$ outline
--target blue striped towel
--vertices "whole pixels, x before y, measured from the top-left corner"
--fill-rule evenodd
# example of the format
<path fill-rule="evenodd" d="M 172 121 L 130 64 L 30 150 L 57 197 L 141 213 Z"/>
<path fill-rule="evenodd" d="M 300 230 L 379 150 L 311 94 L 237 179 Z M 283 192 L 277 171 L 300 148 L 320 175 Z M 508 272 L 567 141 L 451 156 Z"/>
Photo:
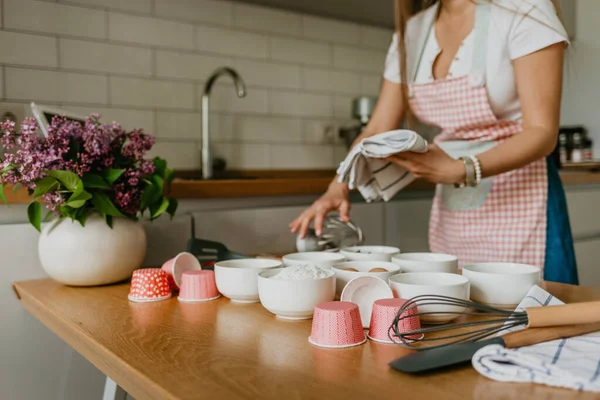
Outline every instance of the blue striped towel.
<path fill-rule="evenodd" d="M 358 189 L 367 202 L 382 200 L 389 201 L 398 192 L 414 180 L 414 176 L 404 169 L 384 159 L 399 152 L 414 152 L 423 153 L 427 151 L 428 142 L 414 131 L 406 130 L 395 130 L 375 135 L 364 139 L 352 149 L 346 158 L 340 165 L 337 171 L 339 183 L 348 183 L 350 189 Z"/>
<path fill-rule="evenodd" d="M 552 386 L 587 391 L 600 392 L 600 332 L 597 332 L 567 339 L 562 339 L 516 349 L 507 349 L 499 345 L 492 345 L 484 347 L 474 354 L 472 361 L 474 368 L 481 374 L 496 381 L 513 382 L 530 382 Z M 538 286 L 534 286 L 523 301 L 519 305 L 516 311 L 521 311 L 526 308 L 538 306 L 559 305 L 563 303 Z M 513 332 L 525 327 L 512 328 Z"/>

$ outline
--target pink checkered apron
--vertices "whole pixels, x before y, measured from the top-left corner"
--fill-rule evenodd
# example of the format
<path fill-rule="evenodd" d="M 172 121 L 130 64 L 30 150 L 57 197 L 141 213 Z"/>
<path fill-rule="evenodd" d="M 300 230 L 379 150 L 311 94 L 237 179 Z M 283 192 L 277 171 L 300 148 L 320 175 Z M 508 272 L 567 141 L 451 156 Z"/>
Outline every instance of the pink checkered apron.
<path fill-rule="evenodd" d="M 512 262 L 529 264 L 544 267 L 546 239 L 547 181 L 546 159 L 540 159 L 520 169 L 484 179 L 477 188 L 456 188 L 452 185 L 437 185 L 430 221 L 429 236 L 431 251 L 457 255 L 461 265 L 474 262 Z M 452 157 L 475 155 L 488 150 L 503 140 L 521 132 L 522 127 L 519 122 L 498 120 L 491 107 L 485 85 L 485 64 L 487 44 L 487 27 L 489 23 L 489 6 L 478 5 L 475 27 L 475 44 L 472 74 L 463 77 L 440 80 L 424 84 L 409 84 L 410 97 L 409 102 L 412 112 L 424 123 L 440 127 L 441 132 L 434 141 Z"/>

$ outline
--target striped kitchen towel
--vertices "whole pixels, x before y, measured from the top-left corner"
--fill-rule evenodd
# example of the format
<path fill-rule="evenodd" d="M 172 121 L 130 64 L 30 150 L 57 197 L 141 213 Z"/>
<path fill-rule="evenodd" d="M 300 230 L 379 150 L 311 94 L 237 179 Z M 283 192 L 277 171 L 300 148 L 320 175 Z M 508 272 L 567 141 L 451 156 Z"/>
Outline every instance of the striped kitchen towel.
<path fill-rule="evenodd" d="M 473 356 L 472 363 L 475 369 L 481 374 L 493 380 L 508 382 L 532 382 L 551 386 L 596 392 L 600 392 L 600 332 L 597 332 L 567 339 L 561 339 L 516 349 L 507 349 L 499 345 L 490 345 L 481 349 Z M 529 307 L 565 304 L 538 286 L 534 286 L 516 310 L 517 312 Z M 523 326 L 512 330 L 524 329 Z"/>
<path fill-rule="evenodd" d="M 364 139 L 352 149 L 346 158 L 340 165 L 337 171 L 339 183 L 348 183 L 350 189 L 358 189 L 367 202 L 382 200 L 389 201 L 400 190 L 412 182 L 415 178 L 410 172 L 385 160 L 389 156 L 401 152 L 414 152 L 423 153 L 427 151 L 427 141 L 414 131 L 406 130 L 395 130 L 375 135 Z"/>

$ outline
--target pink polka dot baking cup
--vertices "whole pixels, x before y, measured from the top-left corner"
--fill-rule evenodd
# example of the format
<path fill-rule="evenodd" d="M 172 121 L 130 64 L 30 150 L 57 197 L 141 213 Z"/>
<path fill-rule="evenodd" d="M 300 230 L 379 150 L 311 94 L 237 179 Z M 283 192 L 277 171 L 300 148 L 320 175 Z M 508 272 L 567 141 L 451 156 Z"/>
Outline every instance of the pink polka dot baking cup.
<path fill-rule="evenodd" d="M 171 290 L 178 291 L 181 281 L 181 277 L 184 271 L 197 270 L 201 270 L 201 265 L 197 258 L 192 254 L 187 252 L 183 252 L 164 263 L 161 268 L 164 271 L 168 274 L 169 283 Z"/>
<path fill-rule="evenodd" d="M 214 271 L 210 270 L 194 270 L 192 271 L 183 271 L 178 299 L 178 300 L 185 302 L 202 302 L 216 299 L 221 296 L 217 289 L 216 284 Z"/>
<path fill-rule="evenodd" d="M 168 281 L 168 277 L 166 272 L 160 269 L 154 268 L 148 268 L 146 269 L 139 269 L 134 271 L 132 277 L 130 291 L 128 297 L 129 301 L 142 302 L 148 302 L 164 300 L 171 297 L 171 293 Z"/>
<path fill-rule="evenodd" d="M 388 332 L 398 312 L 402 307 L 406 301 L 405 299 L 395 298 L 390 299 L 381 299 L 374 302 L 372 311 L 368 338 L 374 341 L 385 343 L 401 343 L 402 341 L 398 338 L 391 342 Z M 419 317 L 415 315 L 414 317 L 406 318 L 400 321 L 399 328 L 401 332 L 407 332 L 421 328 Z M 412 341 L 423 339 L 423 334 L 420 335 L 413 335 L 406 338 Z M 417 313 L 416 307 L 405 311 L 405 315 L 413 315 Z"/>
<path fill-rule="evenodd" d="M 362 326 L 361 318 L 359 309 L 356 304 L 348 302 L 340 302 L 333 301 L 319 304 L 314 311 L 311 334 L 308 341 L 315 346 L 330 348 L 342 348 L 356 346 L 364 343 L 366 339 Z"/>

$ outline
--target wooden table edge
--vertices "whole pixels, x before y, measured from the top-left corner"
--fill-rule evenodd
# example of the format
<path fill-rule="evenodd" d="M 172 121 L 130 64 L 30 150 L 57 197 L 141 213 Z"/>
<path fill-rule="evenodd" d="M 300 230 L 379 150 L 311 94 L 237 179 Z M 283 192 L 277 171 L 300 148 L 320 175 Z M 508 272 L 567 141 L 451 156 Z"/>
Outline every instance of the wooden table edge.
<path fill-rule="evenodd" d="M 21 302 L 24 308 L 44 325 L 107 376 L 113 380 L 128 393 L 138 399 L 154 398 L 159 399 L 178 399 L 146 376 L 140 371 L 132 367 L 120 358 L 98 343 L 77 325 L 68 323 L 52 312 L 48 312 L 48 308 L 36 301 L 34 297 L 29 295 L 27 289 L 22 287 L 19 282 L 14 282 L 12 286 L 17 297 Z M 122 379 L 125 374 L 135 375 L 137 380 L 142 382 L 144 388 L 128 383 L 132 380 Z M 41 281 L 46 279 L 37 279 Z"/>

